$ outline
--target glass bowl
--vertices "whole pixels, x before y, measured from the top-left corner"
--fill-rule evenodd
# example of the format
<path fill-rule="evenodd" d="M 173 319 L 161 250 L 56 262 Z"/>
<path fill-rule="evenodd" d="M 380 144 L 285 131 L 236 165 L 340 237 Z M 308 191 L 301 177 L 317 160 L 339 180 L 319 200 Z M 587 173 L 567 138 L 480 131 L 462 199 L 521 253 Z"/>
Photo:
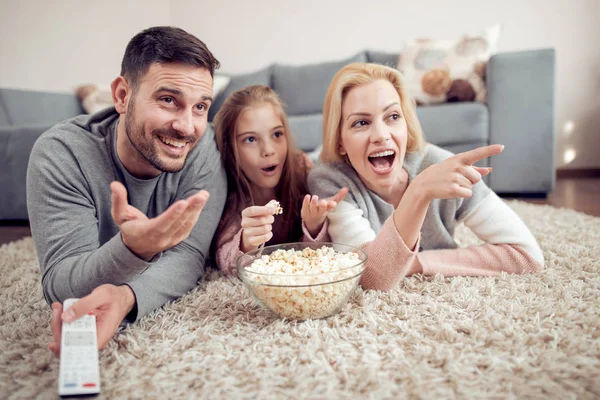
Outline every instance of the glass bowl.
<path fill-rule="evenodd" d="M 236 263 L 238 275 L 249 291 L 263 307 L 273 312 L 280 317 L 295 320 L 318 319 L 334 315 L 341 310 L 358 284 L 366 264 L 367 254 L 359 248 L 343 244 L 329 243 L 300 242 L 269 246 L 251 251 L 239 257 Z M 308 254 L 321 254 L 319 262 L 315 262 L 313 268 L 321 272 L 298 274 L 288 270 L 264 273 L 264 263 L 275 258 L 277 263 L 291 262 L 298 251 Z M 340 254 L 334 256 L 331 249 Z"/>

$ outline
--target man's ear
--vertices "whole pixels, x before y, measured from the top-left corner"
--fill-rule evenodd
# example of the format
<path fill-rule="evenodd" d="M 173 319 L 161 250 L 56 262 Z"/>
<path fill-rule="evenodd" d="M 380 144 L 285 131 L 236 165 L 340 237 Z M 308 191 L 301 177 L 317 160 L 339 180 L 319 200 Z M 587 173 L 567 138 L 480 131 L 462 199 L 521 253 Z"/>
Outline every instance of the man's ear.
<path fill-rule="evenodd" d="M 127 107 L 132 91 L 127 82 L 123 76 L 118 76 L 111 84 L 112 96 L 116 111 L 120 114 L 125 114 Z"/>

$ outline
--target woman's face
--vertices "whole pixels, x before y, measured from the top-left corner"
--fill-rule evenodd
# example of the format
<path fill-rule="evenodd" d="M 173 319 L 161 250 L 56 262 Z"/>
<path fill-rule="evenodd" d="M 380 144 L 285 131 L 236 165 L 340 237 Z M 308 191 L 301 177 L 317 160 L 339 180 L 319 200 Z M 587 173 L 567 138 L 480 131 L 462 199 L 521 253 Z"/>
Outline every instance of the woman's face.
<path fill-rule="evenodd" d="M 402 112 L 400 96 L 392 84 L 386 80 L 377 80 L 371 83 L 355 87 L 348 91 L 343 100 L 342 109 L 341 132 L 339 154 L 347 156 L 351 164 L 367 187 L 376 193 L 380 194 L 389 191 L 401 182 L 403 161 L 407 145 L 407 125 Z"/>
<path fill-rule="evenodd" d="M 288 150 L 287 138 L 283 123 L 274 106 L 269 103 L 265 103 L 248 109 L 241 114 L 236 125 L 236 143 L 239 157 L 238 162 L 241 169 L 248 179 L 252 187 L 256 189 L 271 189 L 277 186 L 281 177 Z"/>

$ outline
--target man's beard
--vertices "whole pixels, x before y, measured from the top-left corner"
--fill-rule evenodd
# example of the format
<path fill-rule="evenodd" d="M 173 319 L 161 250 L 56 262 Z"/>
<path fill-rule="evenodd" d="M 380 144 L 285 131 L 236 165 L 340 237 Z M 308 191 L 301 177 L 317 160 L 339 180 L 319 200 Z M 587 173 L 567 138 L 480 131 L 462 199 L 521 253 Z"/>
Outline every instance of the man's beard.
<path fill-rule="evenodd" d="M 159 155 L 158 150 L 152 143 L 152 138 L 145 140 L 143 125 L 139 126 L 135 126 L 135 102 L 133 97 L 129 104 L 125 118 L 125 130 L 128 138 L 132 146 L 137 150 L 138 154 L 156 169 L 163 172 L 174 173 L 181 171 L 185 165 L 189 152 L 184 156 L 182 164 L 167 163 L 162 160 Z M 170 138 L 192 142 L 193 139 L 186 137 L 176 130 L 165 128 L 152 131 L 152 137 L 159 135 Z M 175 160 L 180 160 L 182 157 L 169 157 Z"/>

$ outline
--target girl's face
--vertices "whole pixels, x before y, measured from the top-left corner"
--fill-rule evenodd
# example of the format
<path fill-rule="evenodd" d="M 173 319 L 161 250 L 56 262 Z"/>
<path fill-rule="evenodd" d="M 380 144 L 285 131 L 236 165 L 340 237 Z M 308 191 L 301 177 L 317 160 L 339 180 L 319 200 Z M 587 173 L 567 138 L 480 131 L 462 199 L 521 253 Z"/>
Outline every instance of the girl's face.
<path fill-rule="evenodd" d="M 287 138 L 283 123 L 274 106 L 268 102 L 252 107 L 243 112 L 238 119 L 236 126 L 236 142 L 239 157 L 238 162 L 239 166 L 250 182 L 252 189 L 273 189 L 278 185 L 286 159 L 288 149 Z"/>
<path fill-rule="evenodd" d="M 349 90 L 343 101 L 342 108 L 341 134 L 339 152 L 347 156 L 350 162 L 368 188 L 379 194 L 392 189 L 401 182 L 403 161 L 407 144 L 407 125 L 402 113 L 400 97 L 393 85 L 386 80 L 377 80 L 371 83 L 358 86 Z"/>

